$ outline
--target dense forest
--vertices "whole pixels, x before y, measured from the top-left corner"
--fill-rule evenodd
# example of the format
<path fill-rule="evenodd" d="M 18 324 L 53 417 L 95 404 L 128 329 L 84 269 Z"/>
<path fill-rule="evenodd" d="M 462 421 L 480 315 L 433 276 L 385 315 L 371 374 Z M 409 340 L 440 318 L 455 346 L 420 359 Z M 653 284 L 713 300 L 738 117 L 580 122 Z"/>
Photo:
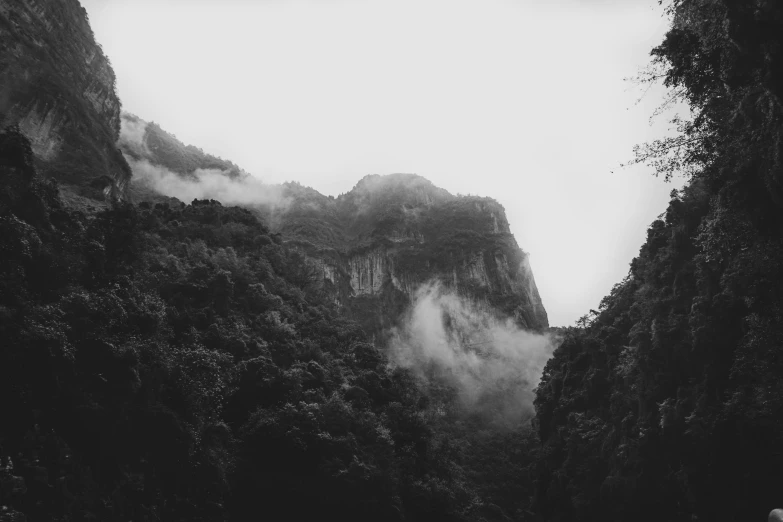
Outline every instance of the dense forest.
<path fill-rule="evenodd" d="M 679 134 L 638 148 L 636 161 L 651 164 L 665 179 L 682 172 L 691 179 L 683 191 L 674 191 L 666 212 L 650 226 L 645 243 L 627 275 L 602 302 L 599 310 L 583 318 L 583 328 L 572 328 L 546 367 L 536 400 L 538 434 L 543 445 L 537 469 L 537 507 L 546 520 L 761 520 L 783 500 L 783 352 L 783 47 L 783 5 L 770 1 L 717 2 L 706 0 L 674 0 L 667 8 L 673 22 L 663 42 L 652 51 L 653 61 L 644 80 L 664 82 L 670 89 L 671 101 L 684 101 L 691 108 L 690 118 L 675 119 Z"/>
<path fill-rule="evenodd" d="M 95 164 L 67 155 L 55 173 L 34 159 L 31 142 L 16 125 L 0 132 L 0 521 L 241 521 L 258 519 L 424 521 L 760 520 L 781 503 L 783 486 L 783 170 L 783 6 L 774 0 L 674 0 L 665 3 L 671 26 L 642 80 L 669 86 L 670 103 L 685 102 L 691 114 L 674 120 L 678 134 L 637 148 L 635 162 L 649 164 L 664 180 L 681 173 L 689 178 L 683 190 L 673 190 L 668 208 L 651 226 L 626 278 L 574 327 L 557 330 L 563 341 L 547 364 L 535 395 L 535 415 L 498 426 L 489 408 L 466 410 L 453 383 L 427 368 L 414 372 L 393 365 L 384 347 L 341 310 L 302 250 L 309 239 L 317 248 L 347 241 L 338 231 L 339 214 L 318 215 L 311 205 L 292 206 L 293 218 L 283 235 L 273 232 L 251 210 L 198 199 L 188 204 L 169 198 L 135 204 L 115 198 L 98 210 L 65 204 L 56 181 L 90 180 L 107 162 L 96 148 Z M 497 249 L 500 240 L 481 231 L 465 205 L 446 203 L 441 219 L 424 222 L 438 239 L 431 257 L 411 249 L 411 271 L 468 244 Z M 355 233 L 370 245 L 415 233 L 395 226 L 406 209 L 387 204 L 374 207 L 377 229 L 358 219 Z M 201 156 L 196 148 L 183 155 L 174 137 L 153 126 L 155 149 L 187 172 Z M 462 235 L 440 237 L 447 223 L 461 225 Z M 93 149 L 73 146 L 82 155 Z"/>
<path fill-rule="evenodd" d="M 1 520 L 113 520 L 256 520 L 259 512 L 284 514 L 294 521 L 336 516 L 343 520 L 503 520 L 518 511 L 527 517 L 532 493 L 531 450 L 536 444 L 531 430 L 485 431 L 478 416 L 463 413 L 448 382 L 423 388 L 410 372 L 393 367 L 356 324 L 341 317 L 298 252 L 288 248 L 247 210 L 207 200 L 135 205 L 117 202 L 102 212 L 87 214 L 61 204 L 55 183 L 35 174 L 29 142 L 16 128 L 0 133 L 0 171 L 5 187 L 0 196 L 0 308 L 3 349 L 0 353 L 0 490 Z"/>

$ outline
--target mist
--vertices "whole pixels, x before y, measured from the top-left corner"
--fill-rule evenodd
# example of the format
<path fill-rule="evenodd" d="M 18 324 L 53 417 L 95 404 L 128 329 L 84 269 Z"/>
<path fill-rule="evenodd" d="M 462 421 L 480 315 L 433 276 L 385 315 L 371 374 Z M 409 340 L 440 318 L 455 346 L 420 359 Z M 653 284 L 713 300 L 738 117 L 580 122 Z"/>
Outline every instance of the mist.
<path fill-rule="evenodd" d="M 123 117 L 120 120 L 120 132 L 119 145 L 126 148 L 139 156 L 149 156 L 150 152 L 145 143 L 144 138 L 148 123 L 139 119 L 134 119 Z"/>
<path fill-rule="evenodd" d="M 231 177 L 230 172 L 217 169 L 197 169 L 185 175 L 181 175 L 151 161 L 154 157 L 146 144 L 145 137 L 147 124 L 144 120 L 122 117 L 119 144 L 120 148 L 130 153 L 124 155 L 133 172 L 133 183 L 142 184 L 163 195 L 176 198 L 185 202 L 190 202 L 194 199 L 213 199 L 227 205 L 259 206 L 278 213 L 287 209 L 291 201 L 284 193 L 284 188 L 280 185 L 267 184 L 250 175 Z"/>
<path fill-rule="evenodd" d="M 189 202 L 195 199 L 213 199 L 227 205 L 259 206 L 268 207 L 277 211 L 285 210 L 292 200 L 283 194 L 283 186 L 266 184 L 250 175 L 243 178 L 230 178 L 227 172 L 216 169 L 196 169 L 187 178 L 158 165 L 153 164 L 146 159 L 136 160 L 126 157 L 134 175 L 134 182 L 141 182 L 161 194 Z"/>
<path fill-rule="evenodd" d="M 545 365 L 559 341 L 551 334 L 538 334 L 521 329 L 511 318 L 501 317 L 490 307 L 472 301 L 437 283 L 428 283 L 415 292 L 412 304 L 399 327 L 392 331 L 389 344 L 390 356 L 393 364 L 410 369 L 427 389 L 436 389 L 444 383 L 456 391 L 457 401 L 464 412 L 481 414 L 494 425 L 514 426 L 532 416 L 534 393 Z"/>

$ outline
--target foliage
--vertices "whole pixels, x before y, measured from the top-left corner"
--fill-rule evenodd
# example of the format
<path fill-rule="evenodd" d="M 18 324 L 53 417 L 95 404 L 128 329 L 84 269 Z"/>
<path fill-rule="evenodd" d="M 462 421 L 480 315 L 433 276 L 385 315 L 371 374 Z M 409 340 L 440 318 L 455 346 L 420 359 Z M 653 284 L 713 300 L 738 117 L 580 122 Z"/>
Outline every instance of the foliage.
<path fill-rule="evenodd" d="M 156 163 L 172 171 L 184 176 L 188 176 L 198 169 L 212 169 L 221 171 L 230 177 L 237 177 L 243 174 L 239 167 L 229 161 L 205 153 L 197 147 L 183 144 L 178 139 L 161 128 L 158 124 L 151 122 L 145 127 L 145 144 L 154 158 Z M 138 117 L 125 113 L 121 118 L 132 121 L 140 121 Z M 125 149 L 126 154 L 134 156 L 133 150 Z"/>
<path fill-rule="evenodd" d="M 451 195 L 420 176 L 409 174 L 394 174 L 385 176 L 366 176 L 348 193 L 332 198 L 295 183 L 285 184 L 285 196 L 291 203 L 280 215 L 269 218 L 269 222 L 282 233 L 287 245 L 299 250 L 320 267 L 327 264 L 333 271 L 334 286 L 327 290 L 345 306 L 343 311 L 357 321 L 369 332 L 380 336 L 389 327 L 395 325 L 402 309 L 409 301 L 409 296 L 401 288 L 411 289 L 439 277 L 445 285 L 454 285 L 475 299 L 485 301 L 505 315 L 521 317 L 531 329 L 546 328 L 547 320 L 530 273 L 525 271 L 527 256 L 519 247 L 509 229 L 502 206 L 490 198 Z M 374 285 L 378 291 L 369 296 L 355 296 L 352 286 L 365 265 L 380 260 L 386 267 L 382 276 L 391 271 L 401 284 L 392 283 L 391 277 Z"/>
<path fill-rule="evenodd" d="M 679 135 L 638 149 L 638 161 L 648 161 L 667 178 L 683 170 L 692 180 L 682 192 L 675 191 L 664 217 L 650 225 L 646 242 L 631 264 L 629 276 L 604 299 L 599 310 L 567 333 L 566 339 L 547 366 L 536 396 L 538 432 L 543 445 L 538 464 L 538 507 L 546 519 L 567 520 L 746 520 L 763 519 L 780 498 L 783 433 L 783 390 L 780 385 L 783 333 L 783 226 L 780 185 L 783 80 L 781 46 L 783 12 L 776 2 L 712 2 L 700 0 L 675 0 L 668 7 L 673 23 L 662 44 L 653 50 L 654 66 L 648 79 L 662 78 L 674 97 L 690 104 L 692 119 L 678 121 Z"/>
<path fill-rule="evenodd" d="M 338 516 L 344 520 L 460 520 L 485 518 L 470 483 L 460 482 L 451 453 L 444 451 L 427 417 L 427 400 L 409 373 L 392 367 L 356 324 L 340 316 L 315 282 L 302 254 L 287 247 L 248 211 L 209 201 L 134 206 L 123 202 L 90 216 L 61 205 L 55 184 L 42 181 L 30 163 L 29 144 L 14 128 L 0 133 L 0 174 L 4 188 L 0 202 L 0 335 L 4 341 L 0 350 L 0 504 L 9 507 L 8 516 L 26 515 L 28 520 L 254 520 L 260 510 L 302 520 Z"/>

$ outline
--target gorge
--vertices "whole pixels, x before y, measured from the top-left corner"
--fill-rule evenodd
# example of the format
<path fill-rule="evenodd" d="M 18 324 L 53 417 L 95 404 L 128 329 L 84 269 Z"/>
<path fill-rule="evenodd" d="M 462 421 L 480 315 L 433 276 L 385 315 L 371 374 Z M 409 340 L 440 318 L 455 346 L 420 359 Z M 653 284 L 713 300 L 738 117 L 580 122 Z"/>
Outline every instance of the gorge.
<path fill-rule="evenodd" d="M 671 87 L 671 101 L 688 105 L 693 118 L 675 120 L 678 133 L 638 148 L 636 162 L 649 164 L 666 179 L 680 172 L 689 176 L 685 189 L 672 191 L 668 208 L 653 222 L 627 276 L 573 327 L 551 327 L 525 251 L 513 236 L 504 207 L 489 197 L 455 195 L 416 174 L 366 175 L 345 193 L 331 197 L 295 182 L 268 185 L 231 162 L 185 144 L 157 124 L 122 111 L 111 63 L 95 41 L 86 12 L 77 0 L 0 0 L 0 443 L 0 521 L 133 520 L 247 521 L 262 518 L 415 521 L 762 520 L 780 500 L 783 433 L 783 213 L 783 50 L 783 9 L 765 0 L 738 3 L 678 0 L 666 4 L 671 25 L 643 79 Z"/>

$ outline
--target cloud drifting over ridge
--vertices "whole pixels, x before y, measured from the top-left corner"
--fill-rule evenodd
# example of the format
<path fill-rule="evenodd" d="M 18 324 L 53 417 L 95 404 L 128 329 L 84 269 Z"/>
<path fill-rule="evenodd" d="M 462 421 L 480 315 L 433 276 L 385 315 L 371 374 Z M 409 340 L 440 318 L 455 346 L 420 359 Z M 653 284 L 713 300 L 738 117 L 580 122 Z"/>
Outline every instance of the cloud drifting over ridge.
<path fill-rule="evenodd" d="M 266 184 L 251 176 L 240 178 L 231 178 L 223 171 L 216 169 L 197 169 L 187 178 L 144 159 L 136 160 L 127 157 L 135 178 L 163 195 L 174 197 L 188 203 L 195 199 L 213 199 L 228 205 L 261 206 L 268 207 L 279 211 L 287 208 L 291 201 L 284 193 L 283 186 Z"/>
<path fill-rule="evenodd" d="M 258 179 L 248 175 L 243 177 L 230 177 L 229 172 L 217 169 L 197 169 L 187 176 L 180 175 L 150 161 L 154 157 L 145 142 L 147 122 L 122 117 L 119 143 L 120 147 L 131 153 L 125 156 L 134 174 L 134 182 L 141 183 L 166 196 L 174 197 L 185 202 L 190 202 L 194 199 L 213 199 L 228 205 L 263 206 L 275 211 L 284 211 L 290 203 L 290 199 L 284 195 L 282 186 L 266 184 Z"/>
<path fill-rule="evenodd" d="M 493 422 L 513 426 L 533 414 L 534 389 L 538 385 L 544 366 L 557 345 L 557 340 L 549 334 L 539 334 L 523 330 L 509 318 L 499 318 L 491 311 L 436 284 L 430 283 L 418 289 L 403 324 L 392 332 L 389 347 L 391 359 L 396 365 L 411 369 L 426 385 L 440 380 L 456 387 L 462 405 L 468 412 L 484 414 Z"/>
<path fill-rule="evenodd" d="M 120 124 L 120 133 L 119 144 L 138 155 L 149 156 L 150 152 L 145 143 L 144 140 L 148 123 L 139 119 L 135 120 L 130 118 L 122 117 Z"/>

